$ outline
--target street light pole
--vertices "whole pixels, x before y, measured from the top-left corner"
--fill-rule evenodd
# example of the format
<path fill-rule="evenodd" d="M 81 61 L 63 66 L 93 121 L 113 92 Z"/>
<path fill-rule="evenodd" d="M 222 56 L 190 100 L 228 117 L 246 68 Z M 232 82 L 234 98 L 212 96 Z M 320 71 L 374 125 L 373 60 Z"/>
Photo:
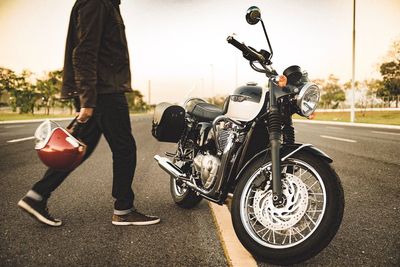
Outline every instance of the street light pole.
<path fill-rule="evenodd" d="M 356 0 L 353 0 L 353 27 L 352 46 L 352 74 L 351 93 L 351 118 L 350 120 L 353 124 L 355 121 L 355 47 L 356 35 L 355 28 L 356 8 Z"/>
<path fill-rule="evenodd" d="M 214 80 L 214 65 L 212 64 L 210 64 L 211 70 L 211 83 L 212 99 L 212 103 L 214 104 L 215 95 Z"/>
<path fill-rule="evenodd" d="M 151 80 L 148 80 L 148 104 L 151 105 Z"/>

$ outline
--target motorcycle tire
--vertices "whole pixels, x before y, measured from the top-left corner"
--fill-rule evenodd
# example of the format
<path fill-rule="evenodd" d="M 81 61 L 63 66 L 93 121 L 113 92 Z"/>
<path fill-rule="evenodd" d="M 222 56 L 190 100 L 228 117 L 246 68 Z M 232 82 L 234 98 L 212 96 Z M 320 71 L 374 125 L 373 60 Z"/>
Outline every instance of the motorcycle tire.
<path fill-rule="evenodd" d="M 189 188 L 185 188 L 184 191 L 178 192 L 177 187 L 179 186 L 176 184 L 176 180 L 172 177 L 170 179 L 170 190 L 173 201 L 180 207 L 185 209 L 189 209 L 193 208 L 199 204 L 203 198 L 195 193 L 194 191 Z"/>
<path fill-rule="evenodd" d="M 282 165 L 286 163 L 290 166 L 291 162 L 302 162 L 311 167 L 319 174 L 320 180 L 324 185 L 326 198 L 322 196 L 323 200 L 327 202 L 324 207 L 325 211 L 319 215 L 318 224 L 314 224 L 314 230 L 311 232 L 312 223 L 307 223 L 310 230 L 309 236 L 304 234 L 303 241 L 296 243 L 280 246 L 280 243 L 275 243 L 275 234 L 282 239 L 284 235 L 283 244 L 285 243 L 287 233 L 289 232 L 290 238 L 298 233 L 288 229 L 273 231 L 273 238 L 270 242 L 270 237 L 265 241 L 267 235 L 261 238 L 257 235 L 255 230 L 251 230 L 251 220 L 246 220 L 244 214 L 252 214 L 244 209 L 249 210 L 248 205 L 241 203 L 251 203 L 249 202 L 244 202 L 245 187 L 250 188 L 246 191 L 251 192 L 253 187 L 249 187 L 248 183 L 258 170 L 269 163 L 270 165 L 270 157 L 262 157 L 250 164 L 242 174 L 235 190 L 233 198 L 231 215 L 235 232 L 243 246 L 258 260 L 279 265 L 290 265 L 305 261 L 316 255 L 326 247 L 331 241 L 339 229 L 342 220 L 344 209 L 344 192 L 339 177 L 329 163 L 323 159 L 310 153 L 300 151 L 283 162 Z M 307 201 L 308 204 L 304 204 L 306 212 L 293 228 L 302 220 L 307 221 L 306 214 L 312 205 Z M 305 199 L 310 200 L 310 188 L 304 187 L 304 194 L 308 195 Z M 269 206 L 273 210 L 269 213 L 274 215 L 275 210 Z M 293 181 L 299 181 L 299 178 L 292 178 Z M 261 203 L 254 199 L 252 203 Z M 270 197 L 272 203 L 272 189 Z M 259 223 L 263 228 L 265 224 Z M 255 183 L 257 178 L 252 178 Z M 304 226 L 304 231 L 308 229 Z M 259 227 L 254 223 L 255 227 Z M 281 237 L 277 235 L 281 233 Z"/>

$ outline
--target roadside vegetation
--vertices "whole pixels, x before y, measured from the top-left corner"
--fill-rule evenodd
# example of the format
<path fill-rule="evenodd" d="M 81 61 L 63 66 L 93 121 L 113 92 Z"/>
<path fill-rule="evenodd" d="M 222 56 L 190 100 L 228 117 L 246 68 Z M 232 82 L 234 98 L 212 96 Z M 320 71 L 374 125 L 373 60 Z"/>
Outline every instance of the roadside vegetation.
<path fill-rule="evenodd" d="M 74 115 L 73 101 L 60 99 L 60 95 L 62 80 L 62 70 L 50 71 L 41 76 L 36 75 L 28 70 L 18 73 L 10 69 L 0 67 L 0 120 L 10 120 L 55 117 L 65 117 Z M 378 65 L 381 79 L 359 81 L 355 83 L 357 98 L 356 107 L 363 109 L 377 107 L 381 108 L 390 107 L 399 107 L 400 97 L 400 40 L 396 40 L 392 45 L 387 54 Z M 350 95 L 351 81 L 341 82 L 339 78 L 332 74 L 325 79 L 313 79 L 321 87 L 321 97 L 319 108 L 324 109 L 335 109 L 340 110 L 348 107 L 348 99 Z M 377 112 L 360 112 L 356 114 L 357 122 L 398 124 L 399 113 L 393 112 Z M 130 94 L 126 94 L 131 113 L 140 113 L 147 112 L 155 107 L 146 103 L 140 90 L 136 89 Z M 319 112 L 315 119 L 320 120 L 348 121 L 349 114 L 345 112 L 326 113 Z M 225 101 L 225 96 L 217 96 L 207 100 L 221 107 Z"/>
<path fill-rule="evenodd" d="M 398 111 L 369 111 L 357 112 L 355 113 L 356 117 L 356 123 L 366 123 L 379 124 L 396 125 L 400 125 L 400 110 Z M 312 120 L 328 121 L 343 122 L 350 122 L 350 112 L 315 112 Z M 292 118 L 297 119 L 307 119 L 298 115 L 296 115 Z"/>
<path fill-rule="evenodd" d="M 0 108 L 4 111 L 0 111 L 1 117 L 9 117 L 10 115 L 1 113 L 24 114 L 37 114 L 48 115 L 56 113 L 62 113 L 66 115 L 72 115 L 74 111 L 73 101 L 69 99 L 60 99 L 63 70 L 57 70 L 48 72 L 41 76 L 36 75 L 28 70 L 25 70 L 19 74 L 10 69 L 0 67 Z M 133 90 L 133 92 L 126 95 L 131 112 L 145 112 L 151 107 L 144 101 L 144 97 L 139 90 Z"/>
<path fill-rule="evenodd" d="M 3 121 L 25 120 L 45 119 L 58 118 L 67 118 L 72 117 L 75 115 L 65 114 L 52 114 L 48 115 L 44 114 L 27 114 L 9 113 L 0 113 L 0 122 Z"/>

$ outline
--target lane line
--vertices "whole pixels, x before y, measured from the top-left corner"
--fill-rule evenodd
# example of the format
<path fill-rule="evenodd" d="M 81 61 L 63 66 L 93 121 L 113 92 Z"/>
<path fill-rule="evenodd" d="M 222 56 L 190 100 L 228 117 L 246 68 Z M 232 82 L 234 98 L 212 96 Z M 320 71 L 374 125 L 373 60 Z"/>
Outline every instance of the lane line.
<path fill-rule="evenodd" d="M 330 139 L 340 141 L 348 142 L 352 143 L 356 143 L 357 141 L 355 140 L 342 138 L 331 136 L 321 135 L 319 136 L 323 138 Z"/>
<path fill-rule="evenodd" d="M 240 267 L 244 266 L 249 267 L 256 267 L 257 263 L 250 253 L 244 248 L 238 239 L 234 231 L 231 219 L 230 213 L 226 205 L 221 206 L 214 203 L 208 202 L 218 231 L 223 249 L 229 266 L 236 267 Z"/>
<path fill-rule="evenodd" d="M 345 130 L 343 128 L 330 126 L 326 126 L 325 128 L 330 129 L 343 130 Z"/>
<path fill-rule="evenodd" d="M 15 139 L 7 141 L 7 143 L 13 143 L 25 141 L 35 139 L 35 137 L 33 136 L 31 136 L 29 137 L 17 139 Z"/>
<path fill-rule="evenodd" d="M 4 128 L 8 129 L 13 128 L 17 128 L 26 127 L 23 125 L 16 125 L 12 126 L 5 126 Z"/>
<path fill-rule="evenodd" d="M 392 135 L 400 135 L 400 133 L 385 132 L 379 131 L 370 131 L 373 133 L 383 134 Z"/>

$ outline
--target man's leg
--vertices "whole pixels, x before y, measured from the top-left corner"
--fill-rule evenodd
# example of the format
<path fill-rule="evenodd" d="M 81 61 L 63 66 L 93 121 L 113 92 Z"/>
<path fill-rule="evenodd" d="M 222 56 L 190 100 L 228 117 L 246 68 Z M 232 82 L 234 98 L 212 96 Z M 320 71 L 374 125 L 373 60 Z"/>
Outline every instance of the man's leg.
<path fill-rule="evenodd" d="M 41 180 L 37 182 L 21 201 L 17 204 L 22 208 L 41 222 L 53 226 L 60 226 L 62 221 L 52 218 L 47 211 L 47 201 L 51 194 L 65 179 L 72 171 L 60 171 L 50 168 L 45 173 Z M 87 146 L 87 149 L 84 158 L 82 162 L 86 160 L 92 153 L 97 145 L 101 135 L 101 132 L 95 120 L 95 116 L 85 124 L 78 125 L 80 129 L 77 135 Z"/>
<path fill-rule="evenodd" d="M 112 195 L 116 200 L 114 206 L 115 210 L 128 213 L 133 208 L 134 194 L 131 187 L 136 166 L 136 144 L 133 136 L 131 132 L 131 127 L 128 106 L 124 94 L 112 94 L 108 95 L 98 95 L 99 115 L 101 129 L 112 151 L 113 161 L 113 182 Z"/>
<path fill-rule="evenodd" d="M 114 209 L 113 224 L 121 225 L 140 224 L 140 225 L 151 224 L 159 222 L 159 218 L 143 215 L 135 211 L 133 204 L 134 198 L 134 194 L 131 187 L 136 166 L 136 143 L 132 133 L 128 105 L 124 94 L 111 94 L 109 95 L 99 96 L 100 122 L 102 131 L 112 151 L 113 157 L 113 185 L 112 194 L 115 199 Z"/>

